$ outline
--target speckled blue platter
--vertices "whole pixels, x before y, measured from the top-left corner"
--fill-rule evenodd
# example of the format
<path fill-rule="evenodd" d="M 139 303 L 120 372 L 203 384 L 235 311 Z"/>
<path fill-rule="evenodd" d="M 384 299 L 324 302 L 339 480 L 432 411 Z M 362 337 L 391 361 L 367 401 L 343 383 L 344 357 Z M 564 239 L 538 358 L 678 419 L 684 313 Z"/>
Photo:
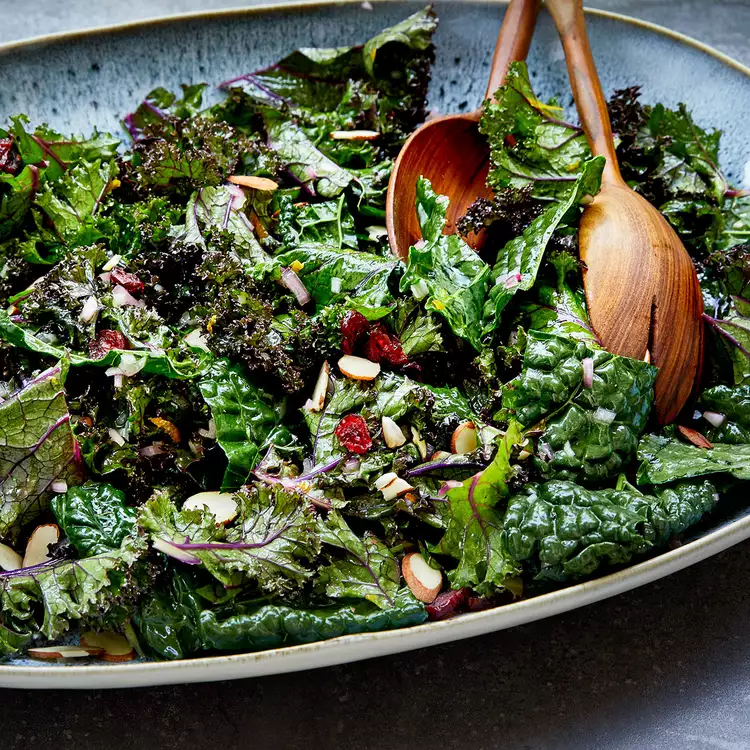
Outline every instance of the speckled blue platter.
<path fill-rule="evenodd" d="M 422 6 L 424 2 L 376 2 L 372 10 L 364 10 L 358 2 L 293 5 L 191 15 L 88 32 L 47 37 L 0 47 L 0 121 L 21 111 L 62 131 L 89 133 L 93 128 L 120 132 L 119 119 L 157 85 L 174 89 L 184 82 L 214 84 L 272 63 L 299 46 L 339 46 L 360 42 Z M 219 656 L 164 663 L 50 665 L 22 660 L 0 664 L 0 687 L 47 688 L 121 687 L 228 679 L 307 669 L 427 646 L 514 626 L 588 604 L 673 573 L 750 536 L 750 510 L 726 510 L 679 548 L 601 578 L 507 606 L 403 630 L 341 637 L 325 642 L 249 654 Z M 696 42 L 663 29 L 611 14 L 592 12 L 588 17 L 591 44 L 605 91 L 641 83 L 645 102 L 659 101 L 672 106 L 684 100 L 700 125 L 723 129 L 722 164 L 732 183 L 750 188 L 750 69 Z M 504 10 L 503 2 L 438 2 L 435 6 L 441 21 L 436 37 L 437 56 L 430 93 L 430 106 L 444 113 L 477 108 L 485 89 L 490 59 Z M 561 48 L 549 17 L 542 14 L 528 60 L 534 86 L 542 97 L 557 96 L 572 118 L 572 102 Z"/>

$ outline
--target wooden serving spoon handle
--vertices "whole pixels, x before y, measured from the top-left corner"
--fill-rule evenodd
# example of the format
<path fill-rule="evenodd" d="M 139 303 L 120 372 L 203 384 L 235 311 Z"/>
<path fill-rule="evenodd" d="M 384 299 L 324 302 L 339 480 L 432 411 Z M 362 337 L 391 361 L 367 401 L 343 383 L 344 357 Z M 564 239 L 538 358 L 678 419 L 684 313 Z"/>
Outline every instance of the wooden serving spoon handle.
<path fill-rule="evenodd" d="M 603 175 L 603 182 L 623 182 L 618 165 L 606 101 L 594 61 L 586 29 L 582 0 L 546 0 L 546 6 L 552 16 L 562 42 L 574 97 L 582 126 L 587 136 L 594 155 L 607 157 Z"/>
<path fill-rule="evenodd" d="M 504 82 L 509 67 L 512 62 L 525 60 L 528 54 L 540 6 L 542 0 L 511 0 L 505 14 L 495 49 L 485 99 L 492 99 L 496 91 Z"/>

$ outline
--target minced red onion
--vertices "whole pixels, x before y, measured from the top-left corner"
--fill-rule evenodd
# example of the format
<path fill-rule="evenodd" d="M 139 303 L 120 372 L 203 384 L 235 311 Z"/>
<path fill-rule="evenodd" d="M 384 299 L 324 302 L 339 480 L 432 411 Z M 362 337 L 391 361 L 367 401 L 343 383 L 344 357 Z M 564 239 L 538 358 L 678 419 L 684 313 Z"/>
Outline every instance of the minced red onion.
<path fill-rule="evenodd" d="M 113 301 L 113 305 L 116 307 L 132 306 L 141 308 L 145 306 L 145 302 L 142 300 L 138 300 L 134 297 L 123 287 L 119 285 L 115 285 L 112 293 Z"/>
<path fill-rule="evenodd" d="M 84 323 L 89 323 L 95 320 L 97 316 L 99 308 L 98 307 L 98 301 L 96 297 L 92 295 L 93 296 L 88 297 L 79 316 L 80 321 Z"/>
<path fill-rule="evenodd" d="M 587 357 L 582 360 L 583 372 L 583 387 L 587 389 L 591 389 L 593 384 L 594 366 L 593 358 Z"/>
<path fill-rule="evenodd" d="M 214 420 L 210 419 L 208 423 L 208 429 L 198 428 L 198 434 L 205 438 L 212 439 L 216 439 L 216 426 Z"/>
<path fill-rule="evenodd" d="M 192 347 L 201 349 L 205 351 L 209 351 L 205 337 L 202 334 L 200 329 L 195 329 L 187 334 L 184 339 L 185 343 Z"/>
<path fill-rule="evenodd" d="M 112 428 L 108 428 L 108 434 L 111 440 L 117 444 L 118 446 L 122 446 L 126 444 L 125 438 L 116 430 Z"/>
<path fill-rule="evenodd" d="M 354 457 L 350 457 L 342 466 L 342 473 L 356 473 L 359 469 L 361 464 L 360 459 Z"/>
<path fill-rule="evenodd" d="M 225 186 L 232 197 L 231 200 L 231 210 L 240 210 L 244 205 L 246 198 L 245 194 L 241 187 L 232 183 L 227 183 Z"/>
<path fill-rule="evenodd" d="M 166 452 L 161 446 L 155 443 L 151 445 L 141 448 L 139 452 L 141 456 L 148 458 L 163 454 Z"/>
<path fill-rule="evenodd" d="M 336 276 L 331 279 L 331 293 L 335 295 L 336 294 L 340 293 L 342 284 L 342 280 Z"/>
<path fill-rule="evenodd" d="M 58 480 L 60 481 L 55 481 L 51 483 L 50 487 L 51 491 L 57 493 L 61 494 L 67 492 L 68 487 L 67 482 L 63 480 Z"/>
<path fill-rule="evenodd" d="M 539 442 L 538 447 L 539 456 L 543 461 L 548 462 L 554 460 L 555 456 L 554 452 L 549 444 L 545 442 Z"/>
<path fill-rule="evenodd" d="M 594 421 L 607 425 L 612 423 L 616 417 L 616 412 L 600 407 L 598 407 L 594 413 L 593 416 Z"/>
<path fill-rule="evenodd" d="M 125 376 L 120 373 L 116 373 L 113 378 L 113 385 L 115 389 L 120 389 L 123 385 Z"/>
<path fill-rule="evenodd" d="M 101 280 L 106 284 L 110 284 L 111 282 L 111 273 L 109 272 L 99 273 L 98 278 Z"/>
<path fill-rule="evenodd" d="M 710 411 L 705 411 L 703 414 L 703 418 L 710 423 L 713 427 L 718 428 L 722 426 L 726 420 L 726 414 Z"/>
<path fill-rule="evenodd" d="M 281 284 L 292 292 L 300 305 L 303 306 L 309 302 L 311 298 L 310 294 L 297 274 L 291 268 L 283 267 L 281 273 Z"/>
<path fill-rule="evenodd" d="M 462 486 L 464 484 L 462 482 L 455 480 L 446 480 L 441 486 L 438 491 L 438 497 L 442 497 L 446 494 L 451 490 Z"/>

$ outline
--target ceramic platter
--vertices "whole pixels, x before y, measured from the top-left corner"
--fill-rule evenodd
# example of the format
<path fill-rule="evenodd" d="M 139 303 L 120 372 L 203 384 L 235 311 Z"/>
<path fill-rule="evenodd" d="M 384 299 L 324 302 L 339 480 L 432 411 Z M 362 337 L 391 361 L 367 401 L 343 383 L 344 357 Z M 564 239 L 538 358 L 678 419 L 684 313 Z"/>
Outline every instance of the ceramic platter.
<path fill-rule="evenodd" d="M 339 46 L 360 42 L 415 10 L 425 3 L 375 2 L 372 10 L 364 10 L 359 1 L 256 7 L 247 10 L 193 14 L 79 33 L 52 36 L 0 46 L 0 122 L 18 111 L 63 131 L 90 132 L 93 127 L 119 132 L 119 117 L 133 109 L 148 91 L 159 85 L 174 89 L 181 83 L 204 81 L 214 84 L 272 63 L 299 46 Z M 406 629 L 341 637 L 323 642 L 254 653 L 165 662 L 88 665 L 49 665 L 24 659 L 0 664 L 0 686 L 24 688 L 110 688 L 230 679 L 309 669 L 420 648 L 512 627 L 574 609 L 650 582 L 705 559 L 750 536 L 750 509 L 726 513 L 690 537 L 684 545 L 613 574 L 503 607 Z M 605 12 L 589 12 L 588 19 L 592 46 L 605 91 L 641 83 L 644 102 L 686 103 L 700 124 L 723 129 L 723 167 L 735 185 L 750 179 L 750 79 L 750 69 L 705 46 L 665 29 Z M 503 1 L 463 2 L 436 0 L 440 24 L 435 40 L 437 51 L 429 106 L 447 114 L 478 107 L 486 84 L 490 59 L 505 7 Z M 561 48 L 549 16 L 542 14 L 528 61 L 534 86 L 543 97 L 556 95 L 569 110 L 572 103 Z"/>

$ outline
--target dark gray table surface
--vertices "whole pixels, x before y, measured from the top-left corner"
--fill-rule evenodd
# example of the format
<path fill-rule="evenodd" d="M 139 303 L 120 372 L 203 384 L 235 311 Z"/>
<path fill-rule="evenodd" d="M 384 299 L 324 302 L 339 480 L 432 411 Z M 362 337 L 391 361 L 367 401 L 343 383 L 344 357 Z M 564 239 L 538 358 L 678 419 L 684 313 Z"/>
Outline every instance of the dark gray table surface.
<path fill-rule="evenodd" d="M 2 691 L 0 695 L 0 748 L 38 750 L 201 747 L 232 748 L 422 748 L 503 749 L 572 748 L 579 750 L 750 750 L 750 541 L 656 584 L 583 609 L 516 629 L 440 647 L 332 668 L 254 680 L 124 691 L 71 693 Z M 192 10 L 247 5 L 244 0 L 130 0 L 126 2 L 74 0 L 38 0 L 34 3 L 0 0 L 0 41 Z M 750 0 L 593 0 L 590 4 L 670 26 L 750 64 Z"/>

